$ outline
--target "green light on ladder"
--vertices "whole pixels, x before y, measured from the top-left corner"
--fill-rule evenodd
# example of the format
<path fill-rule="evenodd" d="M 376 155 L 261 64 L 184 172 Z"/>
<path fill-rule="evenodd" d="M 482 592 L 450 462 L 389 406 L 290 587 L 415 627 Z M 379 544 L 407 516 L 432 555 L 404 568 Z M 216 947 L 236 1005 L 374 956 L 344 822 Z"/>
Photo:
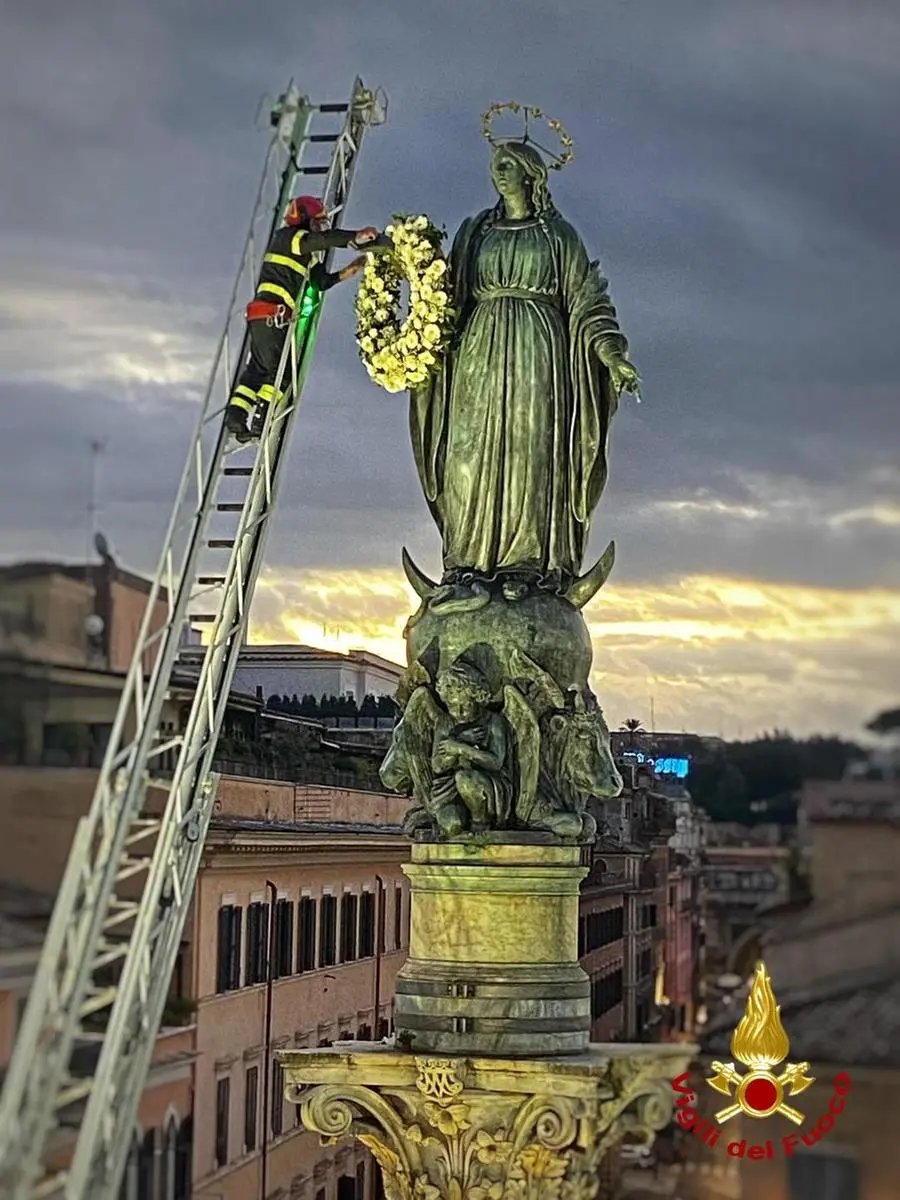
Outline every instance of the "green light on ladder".
<path fill-rule="evenodd" d="M 318 290 L 311 285 L 307 285 L 300 305 L 299 316 L 302 320 L 308 320 L 313 313 L 318 303 L 320 294 Z"/>

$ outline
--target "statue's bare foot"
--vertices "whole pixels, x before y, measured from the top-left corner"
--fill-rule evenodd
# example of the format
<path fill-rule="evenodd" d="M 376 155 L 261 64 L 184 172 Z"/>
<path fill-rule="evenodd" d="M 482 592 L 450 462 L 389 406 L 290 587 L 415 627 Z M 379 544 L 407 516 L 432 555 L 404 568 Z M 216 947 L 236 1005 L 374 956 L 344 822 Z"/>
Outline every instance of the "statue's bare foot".
<path fill-rule="evenodd" d="M 459 836 L 466 828 L 466 811 L 462 805 L 454 802 L 449 802 L 434 808 L 434 819 L 442 836 L 449 840 Z"/>

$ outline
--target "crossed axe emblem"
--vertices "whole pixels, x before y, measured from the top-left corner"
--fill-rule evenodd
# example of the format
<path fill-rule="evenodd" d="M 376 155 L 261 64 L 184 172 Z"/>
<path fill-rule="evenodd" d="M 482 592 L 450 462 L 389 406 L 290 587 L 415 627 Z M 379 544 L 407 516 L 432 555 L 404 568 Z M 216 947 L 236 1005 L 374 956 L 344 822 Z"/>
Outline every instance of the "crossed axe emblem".
<path fill-rule="evenodd" d="M 810 1063 L 787 1064 L 779 1077 L 766 1070 L 755 1070 L 744 1076 L 732 1064 L 715 1061 L 711 1064 L 716 1076 L 706 1080 L 710 1087 L 729 1097 L 733 1096 L 732 1087 L 738 1087 L 737 1101 L 717 1112 L 714 1117 L 721 1125 L 741 1112 L 758 1117 L 779 1113 L 797 1125 L 801 1125 L 805 1115 L 784 1102 L 785 1089 L 789 1089 L 789 1096 L 799 1095 L 816 1080 L 808 1074 Z M 744 1098 L 748 1085 L 758 1079 L 764 1080 L 774 1086 L 777 1104 L 766 1112 L 755 1111 Z"/>

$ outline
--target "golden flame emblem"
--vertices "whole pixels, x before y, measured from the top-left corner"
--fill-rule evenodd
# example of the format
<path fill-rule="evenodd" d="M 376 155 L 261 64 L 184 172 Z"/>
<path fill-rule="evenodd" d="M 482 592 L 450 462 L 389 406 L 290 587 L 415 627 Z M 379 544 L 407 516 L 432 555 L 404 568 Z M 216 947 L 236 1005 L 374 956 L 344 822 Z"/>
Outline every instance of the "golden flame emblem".
<path fill-rule="evenodd" d="M 787 1064 L 779 1076 L 773 1075 L 772 1069 L 785 1060 L 790 1052 L 790 1042 L 782 1023 L 771 980 L 763 962 L 758 962 L 744 1015 L 734 1031 L 731 1042 L 731 1051 L 734 1058 L 749 1069 L 744 1075 L 731 1063 L 712 1062 L 712 1069 L 717 1073 L 706 1081 L 709 1086 L 733 1099 L 733 1103 L 715 1114 L 716 1119 L 721 1125 L 741 1112 L 756 1119 L 763 1119 L 779 1113 L 797 1125 L 803 1124 L 804 1114 L 785 1103 L 785 1095 L 794 1096 L 806 1090 L 816 1080 L 808 1074 L 810 1063 Z"/>

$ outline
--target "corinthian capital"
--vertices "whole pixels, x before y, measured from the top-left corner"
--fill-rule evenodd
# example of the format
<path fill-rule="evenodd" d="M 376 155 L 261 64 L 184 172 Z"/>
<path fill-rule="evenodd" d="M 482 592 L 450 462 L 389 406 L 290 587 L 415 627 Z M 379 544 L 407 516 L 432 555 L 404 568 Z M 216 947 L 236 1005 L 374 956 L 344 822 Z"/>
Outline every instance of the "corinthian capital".
<path fill-rule="evenodd" d="M 671 1117 L 673 1092 L 669 1081 L 684 1068 L 691 1054 L 686 1047 L 599 1047 L 572 1059 L 520 1060 L 418 1057 L 382 1047 L 352 1048 L 348 1046 L 316 1051 L 289 1051 L 280 1055 L 286 1074 L 288 1099 L 300 1105 L 302 1123 L 330 1143 L 352 1136 L 370 1149 L 381 1168 L 387 1200 L 593 1200 L 599 1188 L 599 1168 L 605 1153 L 627 1132 L 649 1142 Z"/>

